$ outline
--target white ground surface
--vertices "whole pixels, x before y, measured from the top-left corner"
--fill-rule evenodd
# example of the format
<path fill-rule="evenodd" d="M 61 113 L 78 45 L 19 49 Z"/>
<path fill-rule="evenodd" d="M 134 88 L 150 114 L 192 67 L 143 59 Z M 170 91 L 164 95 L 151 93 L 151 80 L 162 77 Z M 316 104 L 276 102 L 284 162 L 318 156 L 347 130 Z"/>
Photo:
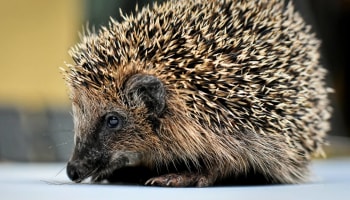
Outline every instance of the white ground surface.
<path fill-rule="evenodd" d="M 295 185 L 253 186 L 218 187 L 202 188 L 169 188 L 134 186 L 102 185 L 84 184 L 75 184 L 70 182 L 66 176 L 64 163 L 50 164 L 42 164 L 34 163 L 30 164 L 18 163 L 0 163 L 0 200 L 6 200 L 17 199 L 26 200 L 30 199 L 41 200 L 47 199 L 54 200 L 74 200 L 81 199 L 85 200 L 110 199 L 161 199 L 170 200 L 174 199 L 178 200 L 189 199 L 193 200 L 198 199 L 204 200 L 209 199 L 249 199 L 260 200 L 265 199 L 274 200 L 301 199 L 314 200 L 350 199 L 350 158 L 340 158 L 313 162 L 313 181 L 307 184 Z"/>

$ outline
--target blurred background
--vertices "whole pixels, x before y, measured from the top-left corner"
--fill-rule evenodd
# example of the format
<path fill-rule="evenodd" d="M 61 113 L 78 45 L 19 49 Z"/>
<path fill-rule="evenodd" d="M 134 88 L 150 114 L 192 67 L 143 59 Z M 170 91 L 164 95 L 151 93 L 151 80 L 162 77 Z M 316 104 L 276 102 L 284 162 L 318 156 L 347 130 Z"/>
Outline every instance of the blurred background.
<path fill-rule="evenodd" d="M 67 52 L 78 40 L 78 33 L 87 22 L 98 29 L 102 25 L 107 25 L 110 16 L 119 20 L 119 8 L 129 14 L 137 2 L 140 7 L 152 1 L 118 0 L 62 0 L 58 1 L 36 0 L 0 0 L 0 123 L 0 161 L 27 161 L 38 162 L 65 161 L 69 158 L 73 144 L 73 127 L 70 104 L 65 84 L 59 69 L 65 62 L 72 63 Z M 308 23 L 312 25 L 317 35 L 322 41 L 322 62 L 330 72 L 328 78 L 329 85 L 335 89 L 336 93 L 331 96 L 332 102 L 335 109 L 332 121 L 332 129 L 329 139 L 332 146 L 326 147 L 329 157 L 350 155 L 349 134 L 350 123 L 349 116 L 350 108 L 348 104 L 347 88 L 350 78 L 346 78 L 349 68 L 349 60 L 350 32 L 347 28 L 350 24 L 350 0 L 293 0 L 297 7 Z"/>

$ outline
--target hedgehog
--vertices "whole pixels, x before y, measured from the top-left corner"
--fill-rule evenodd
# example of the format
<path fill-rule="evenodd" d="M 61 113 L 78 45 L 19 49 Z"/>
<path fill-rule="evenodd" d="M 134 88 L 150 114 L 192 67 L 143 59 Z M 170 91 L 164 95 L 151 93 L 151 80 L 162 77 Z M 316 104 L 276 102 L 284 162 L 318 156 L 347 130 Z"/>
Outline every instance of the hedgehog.
<path fill-rule="evenodd" d="M 109 25 L 96 31 L 86 31 L 82 34 L 81 41 L 69 51 L 75 64 L 68 64 L 63 73 L 70 93 L 74 123 L 74 149 L 66 167 L 68 178 L 77 183 L 84 181 L 99 182 L 127 182 L 152 186 L 187 187 L 201 187 L 225 184 L 297 184 L 310 180 L 309 164 L 314 156 L 324 156 L 323 147 L 326 143 L 325 137 L 330 128 L 331 109 L 328 96 L 332 90 L 327 85 L 325 79 L 327 72 L 320 63 L 320 41 L 295 9 L 292 3 L 282 0 L 171 0 L 164 3 L 155 3 L 125 16 L 121 11 L 122 21 L 110 20 Z"/>

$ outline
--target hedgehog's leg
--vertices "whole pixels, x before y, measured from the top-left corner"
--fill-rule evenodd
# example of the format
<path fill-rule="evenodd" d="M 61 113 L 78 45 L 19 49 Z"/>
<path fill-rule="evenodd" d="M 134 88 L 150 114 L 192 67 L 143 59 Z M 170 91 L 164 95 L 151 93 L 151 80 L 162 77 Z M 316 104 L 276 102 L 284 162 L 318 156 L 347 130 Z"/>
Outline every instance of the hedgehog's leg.
<path fill-rule="evenodd" d="M 167 174 L 152 178 L 147 181 L 146 181 L 145 185 L 157 186 L 176 187 L 184 187 L 191 186 L 204 187 L 208 186 L 213 185 L 214 181 L 214 179 L 207 175 L 195 173 L 169 173 L 171 174 Z"/>

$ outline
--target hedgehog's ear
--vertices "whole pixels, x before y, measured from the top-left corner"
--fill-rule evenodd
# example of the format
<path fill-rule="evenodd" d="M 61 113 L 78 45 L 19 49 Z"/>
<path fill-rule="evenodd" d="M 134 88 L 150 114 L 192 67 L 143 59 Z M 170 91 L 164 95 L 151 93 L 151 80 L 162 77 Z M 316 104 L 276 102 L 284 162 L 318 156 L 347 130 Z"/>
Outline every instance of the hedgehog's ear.
<path fill-rule="evenodd" d="M 135 74 L 129 78 L 126 82 L 125 87 L 125 91 L 127 99 L 129 104 L 136 104 L 141 101 L 143 101 L 147 107 L 149 111 L 156 115 L 160 115 L 163 111 L 165 107 L 165 89 L 163 83 L 156 77 L 151 75 L 141 74 Z"/>

